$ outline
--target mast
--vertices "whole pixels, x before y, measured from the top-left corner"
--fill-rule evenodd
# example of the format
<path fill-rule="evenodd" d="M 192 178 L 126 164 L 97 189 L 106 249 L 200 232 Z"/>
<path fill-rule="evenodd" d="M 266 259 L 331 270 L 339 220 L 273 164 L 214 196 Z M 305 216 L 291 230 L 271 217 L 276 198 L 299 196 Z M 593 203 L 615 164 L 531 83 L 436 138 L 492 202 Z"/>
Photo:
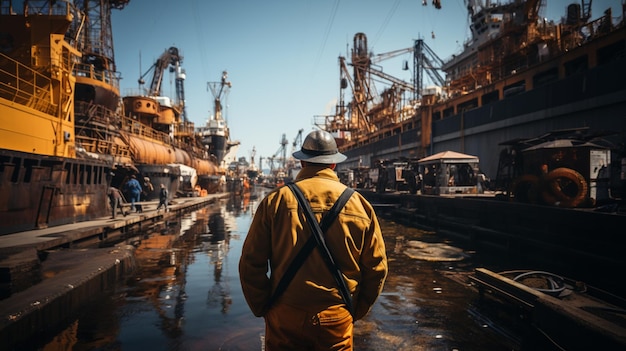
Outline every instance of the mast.
<path fill-rule="evenodd" d="M 215 120 L 222 120 L 222 103 L 221 105 L 222 98 L 227 96 L 230 88 L 232 86 L 231 82 L 227 81 L 228 75 L 227 71 L 222 71 L 222 77 L 220 82 L 209 82 L 208 85 L 214 97 L 214 115 Z"/>

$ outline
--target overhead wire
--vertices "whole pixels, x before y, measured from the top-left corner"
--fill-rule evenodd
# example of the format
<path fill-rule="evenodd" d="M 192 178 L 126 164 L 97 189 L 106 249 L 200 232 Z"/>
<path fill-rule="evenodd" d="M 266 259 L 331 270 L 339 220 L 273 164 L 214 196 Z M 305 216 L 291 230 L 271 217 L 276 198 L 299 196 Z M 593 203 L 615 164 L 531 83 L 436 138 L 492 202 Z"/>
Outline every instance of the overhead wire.
<path fill-rule="evenodd" d="M 335 3 L 326 26 L 324 34 L 322 41 L 321 46 L 318 51 L 316 59 L 314 65 L 314 73 L 318 66 L 321 59 L 323 53 L 334 22 L 335 17 L 337 13 L 340 2 L 340 0 L 337 0 Z"/>
<path fill-rule="evenodd" d="M 207 62 L 206 52 L 204 44 L 207 43 L 202 40 L 203 36 L 203 32 L 201 26 L 202 22 L 201 17 L 204 12 L 198 9 L 198 2 L 194 0 L 191 5 L 193 21 L 196 32 L 196 39 L 198 42 L 198 46 L 200 53 L 201 62 Z M 200 65 L 202 70 L 203 77 L 207 80 L 208 75 L 204 65 Z M 208 1 L 207 4 L 211 4 Z"/>
<path fill-rule="evenodd" d="M 374 37 L 374 41 L 372 43 L 371 47 L 375 47 L 375 45 L 382 35 L 384 31 L 388 25 L 389 22 L 395 13 L 399 5 L 401 0 L 396 0 L 392 6 L 381 26 L 378 31 Z"/>
<path fill-rule="evenodd" d="M 204 23 L 202 15 L 206 12 L 202 11 L 198 8 L 198 1 L 194 0 L 191 5 L 193 22 L 196 33 L 196 39 L 198 42 L 197 48 L 199 49 L 200 54 L 201 62 L 209 62 L 207 55 L 206 50 L 206 41 L 203 41 L 204 32 L 202 26 L 203 22 Z M 202 75 L 204 81 L 209 81 L 209 73 L 207 70 L 208 65 L 201 64 L 200 67 L 201 67 Z M 210 116 L 213 107 L 210 102 L 206 107 Z M 202 4 L 206 4 L 211 7 L 211 2 L 202 2 Z"/>

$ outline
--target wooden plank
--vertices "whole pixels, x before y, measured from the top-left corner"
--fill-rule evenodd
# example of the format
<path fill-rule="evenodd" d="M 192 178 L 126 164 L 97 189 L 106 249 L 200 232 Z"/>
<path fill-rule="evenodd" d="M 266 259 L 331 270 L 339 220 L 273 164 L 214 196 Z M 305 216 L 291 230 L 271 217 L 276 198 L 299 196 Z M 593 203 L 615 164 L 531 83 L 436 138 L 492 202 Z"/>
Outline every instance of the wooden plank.
<path fill-rule="evenodd" d="M 626 311 L 609 303 L 604 303 L 592 297 L 575 292 L 571 296 L 561 299 L 536 290 L 506 277 L 483 268 L 475 268 L 475 277 L 470 277 L 471 280 L 499 296 L 504 298 L 510 302 L 516 303 L 529 311 L 530 322 L 542 333 L 554 339 L 556 343 L 562 345 L 569 344 L 572 349 L 583 349 L 591 345 L 596 349 L 626 349 Z M 598 308 L 603 308 L 607 311 L 616 311 L 609 320 L 589 312 L 583 307 Z"/>

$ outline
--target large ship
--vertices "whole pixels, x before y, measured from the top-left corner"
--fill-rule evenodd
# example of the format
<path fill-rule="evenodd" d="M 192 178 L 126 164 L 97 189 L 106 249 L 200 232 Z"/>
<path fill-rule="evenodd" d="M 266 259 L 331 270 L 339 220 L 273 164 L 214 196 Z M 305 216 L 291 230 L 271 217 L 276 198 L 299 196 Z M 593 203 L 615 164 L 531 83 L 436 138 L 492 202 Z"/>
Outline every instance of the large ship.
<path fill-rule="evenodd" d="M 183 58 L 177 47 L 171 47 L 164 51 L 152 66 L 139 80 L 140 85 L 144 83 L 143 78 L 148 72 L 153 72 L 150 88 L 123 97 L 124 119 L 130 121 L 131 129 L 126 128 L 121 131 L 130 142 L 131 153 L 139 173 L 156 185 L 163 184 L 170 189 L 170 193 L 185 196 L 193 195 L 198 184 L 198 179 L 205 179 L 218 173 L 216 159 L 210 159 L 208 151 L 202 143 L 201 138 L 195 131 L 194 123 L 188 120 L 185 107 L 184 87 L 185 73 L 181 66 Z M 168 70 L 175 74 L 176 90 L 176 100 L 162 94 L 161 86 L 164 74 Z M 158 198 L 157 187 L 153 187 L 154 190 L 147 194 L 148 199 Z"/>
<path fill-rule="evenodd" d="M 106 193 L 109 186 L 123 189 L 125 183 L 132 175 L 144 181 L 144 200 L 156 199 L 160 183 L 169 188 L 172 195 L 195 195 L 197 179 L 215 176 L 218 171 L 216 162 L 209 157 L 206 147 L 185 115 L 183 85 L 184 73 L 180 67 L 182 59 L 177 48 L 170 48 L 156 61 L 151 90 L 122 98 L 119 89 L 119 75 L 115 66 L 110 16 L 112 10 L 124 8 L 130 0 L 44 1 L 19 2 L 2 0 L 0 4 L 0 115 L 2 126 L 0 133 L 0 234 L 94 219 L 110 214 Z M 177 97 L 173 100 L 160 94 L 160 81 L 166 68 L 173 68 L 177 76 Z"/>
<path fill-rule="evenodd" d="M 227 71 L 223 71 L 220 82 L 209 82 L 208 85 L 214 97 L 214 114 L 208 120 L 205 126 L 198 127 L 197 131 L 201 138 L 203 144 L 205 145 L 212 157 L 215 157 L 217 163 L 221 169 L 226 169 L 233 160 L 225 160 L 231 148 L 238 146 L 240 142 L 231 140 L 230 135 L 230 130 L 227 122 L 224 117 L 224 113 L 222 101 L 227 97 L 232 85 L 228 80 L 228 75 Z"/>
<path fill-rule="evenodd" d="M 541 17 L 543 5 L 541 0 L 498 2 L 466 0 L 472 37 L 464 43 L 463 51 L 444 62 L 421 39 L 415 40 L 412 47 L 374 56 L 368 51 L 366 34 L 355 34 L 350 65 L 340 56 L 341 87 L 342 95 L 335 114 L 317 123 L 335 135 L 341 151 L 348 156 L 347 161 L 337 166 L 337 171 L 372 169 L 389 160 L 418 160 L 427 156 L 450 150 L 476 156 L 480 159 L 480 170 L 493 179 L 499 171 L 500 154 L 497 148 L 501 143 L 518 139 L 528 139 L 561 130 L 585 128 L 596 134 L 615 133 L 608 137 L 615 145 L 624 144 L 626 137 L 626 29 L 624 23 L 625 4 L 621 5 L 622 12 L 615 19 L 609 7 L 600 18 L 591 20 L 591 0 L 564 6 L 564 17 L 558 22 Z M 413 53 L 413 75 L 411 84 L 378 70 L 379 59 L 407 52 Z M 387 82 L 388 86 L 379 95 L 374 88 L 374 80 Z M 344 103 L 343 92 L 350 87 L 352 99 Z M 429 77 L 434 82 L 432 86 L 424 86 L 423 82 Z M 613 159 L 617 164 L 624 155 L 615 154 Z"/>
<path fill-rule="evenodd" d="M 217 164 L 218 170 L 218 174 L 212 176 L 199 179 L 199 183 L 202 188 L 216 189 L 223 188 L 227 179 L 228 169 L 231 163 L 236 161 L 236 157 L 240 142 L 236 140 L 232 140 L 230 136 L 230 130 L 226 119 L 224 115 L 224 110 L 223 101 L 225 101 L 232 85 L 228 78 L 228 72 L 223 70 L 220 82 L 209 82 L 208 85 L 213 95 L 213 106 L 214 112 L 207 121 L 205 125 L 196 128 L 196 132 L 202 143 L 213 161 Z"/>
<path fill-rule="evenodd" d="M 181 66 L 183 58 L 176 47 L 167 48 L 148 70 L 139 78 L 140 88 L 122 98 L 119 89 L 119 73 L 115 70 L 113 43 L 110 17 L 112 9 L 122 9 L 129 1 L 115 0 L 108 1 L 90 0 L 77 2 L 76 6 L 85 14 L 85 20 L 75 22 L 73 27 L 84 28 L 79 40 L 82 58 L 75 70 L 77 82 L 75 110 L 76 118 L 76 144 L 81 152 L 94 158 L 105 160 L 111 164 L 111 185 L 123 189 L 125 182 L 134 175 L 143 182 L 143 200 L 153 200 L 158 198 L 159 185 L 163 184 L 172 195 L 186 196 L 193 195 L 198 178 L 210 176 L 218 172 L 216 164 L 209 159 L 208 153 L 195 132 L 194 124 L 187 119 L 185 108 L 184 87 L 185 73 Z M 161 86 L 165 74 L 168 70 L 176 75 L 176 98 L 163 96 Z M 153 73 L 149 88 L 143 88 L 143 78 L 149 73 Z"/>
<path fill-rule="evenodd" d="M 100 217 L 108 213 L 106 194 L 111 166 L 108 162 L 90 157 L 81 152 L 77 146 L 74 106 L 77 77 L 73 73 L 77 68 L 77 63 L 86 60 L 79 47 L 80 29 L 72 30 L 73 23 L 85 21 L 84 14 L 68 1 L 29 1 L 13 7 L 14 2 L 2 0 L 0 6 L 0 129 L 0 234 L 16 232 L 20 230 L 45 227 Z"/>

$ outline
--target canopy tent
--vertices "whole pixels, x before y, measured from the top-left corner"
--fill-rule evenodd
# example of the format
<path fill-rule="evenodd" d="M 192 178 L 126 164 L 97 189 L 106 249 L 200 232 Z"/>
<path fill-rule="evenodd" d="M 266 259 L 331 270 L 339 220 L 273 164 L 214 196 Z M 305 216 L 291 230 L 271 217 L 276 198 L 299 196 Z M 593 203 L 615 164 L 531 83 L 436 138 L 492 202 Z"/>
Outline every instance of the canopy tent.
<path fill-rule="evenodd" d="M 421 188 L 423 194 L 474 194 L 479 192 L 477 175 L 479 171 L 479 157 L 452 151 L 444 151 L 418 160 L 419 169 L 422 177 Z"/>
<path fill-rule="evenodd" d="M 444 163 L 478 163 L 479 159 L 477 156 L 469 155 L 452 151 L 444 151 L 418 160 L 419 164 Z"/>

